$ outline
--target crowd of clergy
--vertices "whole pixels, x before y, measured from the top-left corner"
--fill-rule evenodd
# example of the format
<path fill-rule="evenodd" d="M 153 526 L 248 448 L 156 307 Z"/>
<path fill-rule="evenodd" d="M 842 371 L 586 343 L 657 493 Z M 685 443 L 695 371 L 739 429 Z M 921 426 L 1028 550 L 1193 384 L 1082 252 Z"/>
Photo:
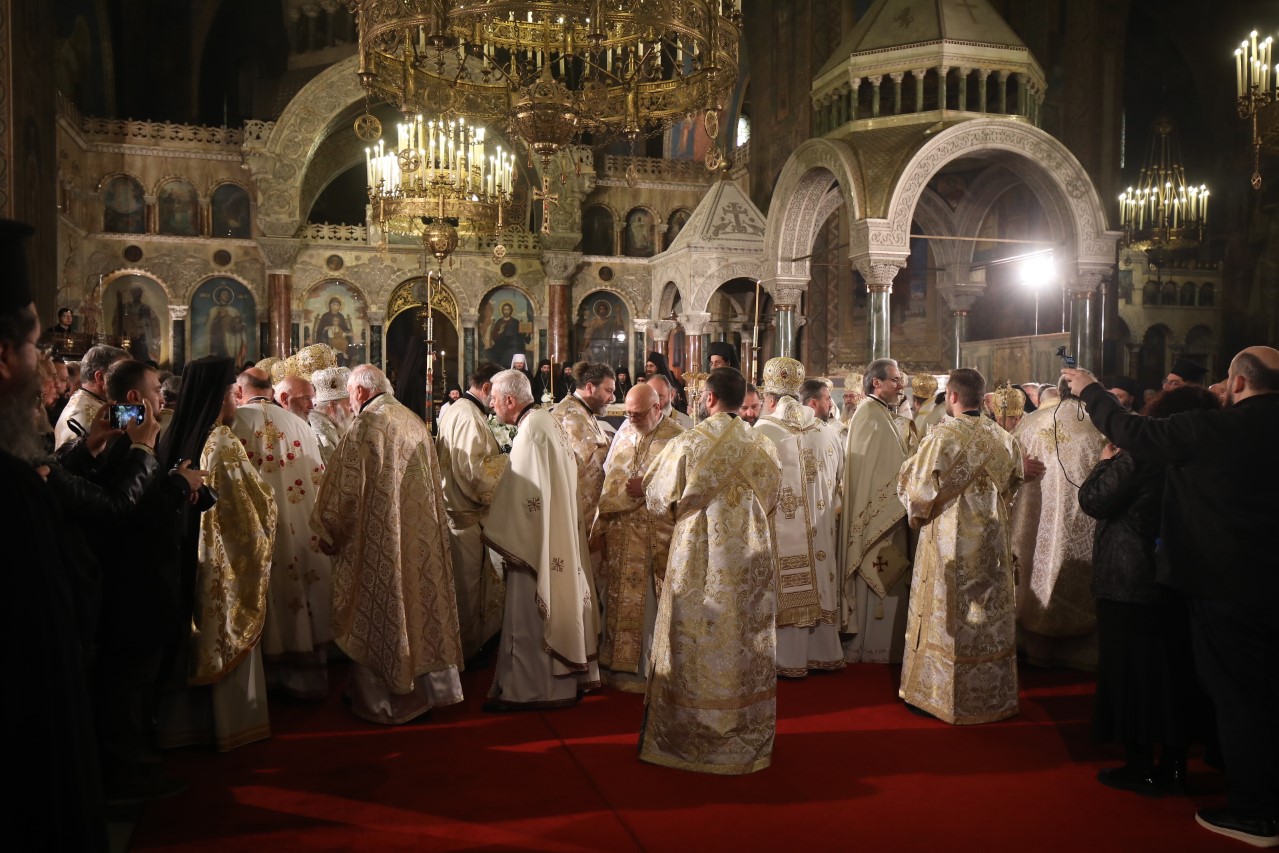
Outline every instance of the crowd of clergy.
<path fill-rule="evenodd" d="M 157 750 L 203 742 L 224 751 L 270 736 L 268 701 L 324 699 L 335 660 L 349 664 L 343 695 L 354 715 L 373 724 L 400 725 L 462 700 L 461 670 L 491 665 L 486 712 L 566 708 L 598 688 L 644 693 L 639 760 L 722 776 L 766 769 L 775 746 L 777 681 L 858 664 L 901 665 L 899 696 L 909 710 L 954 725 L 992 723 L 1018 714 L 1018 664 L 1097 671 L 1095 735 L 1125 747 L 1126 764 L 1100 772 L 1103 784 L 1150 795 L 1185 792 L 1188 748 L 1201 741 L 1229 779 L 1229 805 L 1199 812 L 1201 825 L 1252 843 L 1279 845 L 1279 653 L 1274 602 L 1279 566 L 1263 538 L 1277 517 L 1278 462 L 1261 448 L 1279 426 L 1279 351 L 1258 346 L 1239 353 L 1222 382 L 1204 388 L 1202 367 L 1179 361 L 1162 389 L 1144 402 L 1134 384 L 1068 368 L 1056 384 L 993 388 L 972 368 L 907 377 L 895 361 L 881 358 L 844 382 L 842 412 L 825 381 L 789 357 L 769 359 L 757 387 L 745 379 L 728 344 L 711 344 L 709 369 L 687 385 L 655 351 L 633 386 L 607 364 L 581 362 L 565 377 L 481 362 L 432 421 L 400 401 L 377 366 L 342 367 L 323 344 L 242 369 L 224 357 L 195 359 L 173 381 L 119 349 L 96 346 L 79 362 L 79 387 L 48 419 L 31 297 L 23 274 L 6 283 L 0 321 L 0 465 L 5 471 L 9 541 L 39 537 L 42 549 L 11 565 L 11 649 L 45 638 L 40 656 L 10 655 L 15 667 L 59 675 L 44 709 L 6 703 L 10 731 L 30 733 L 43 754 L 28 784 L 33 812 L 62 810 L 63 848 L 99 850 L 102 801 L 138 802 L 179 792 L 183 783 L 161 775 Z M 19 270 L 24 227 L 5 224 L 5 263 Z M 145 418 L 120 428 L 107 415 L 115 404 L 141 405 Z"/>

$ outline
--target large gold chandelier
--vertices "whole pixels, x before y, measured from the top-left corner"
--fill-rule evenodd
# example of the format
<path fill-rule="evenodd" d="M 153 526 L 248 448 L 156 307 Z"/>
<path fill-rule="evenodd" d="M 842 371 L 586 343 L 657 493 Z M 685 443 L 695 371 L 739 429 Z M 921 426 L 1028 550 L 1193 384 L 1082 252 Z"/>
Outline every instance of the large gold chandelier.
<path fill-rule="evenodd" d="M 1137 185 L 1128 187 L 1119 197 L 1121 218 L 1126 244 L 1134 249 L 1160 252 L 1192 248 L 1202 241 L 1206 225 L 1209 192 L 1207 186 L 1188 183 L 1182 162 L 1174 125 L 1170 118 L 1160 117 L 1154 123 L 1150 153 L 1140 172 Z"/>
<path fill-rule="evenodd" d="M 359 28 L 359 75 L 368 94 L 398 106 L 402 111 L 468 115 L 477 120 L 500 122 L 546 162 L 560 148 L 589 134 L 594 144 L 621 138 L 636 139 L 659 131 L 699 109 L 717 110 L 737 79 L 741 0 L 432 0 L 349 0 Z"/>
<path fill-rule="evenodd" d="M 428 120 L 417 114 L 398 126 L 396 149 L 388 150 L 383 139 L 366 151 L 366 171 L 373 216 L 384 233 L 423 234 L 429 248 L 432 229 L 455 228 L 460 224 L 472 233 L 490 233 L 501 225 L 504 206 L 510 201 L 514 177 L 514 157 L 500 146 L 490 147 L 484 127 L 476 127 L 463 118 Z"/>

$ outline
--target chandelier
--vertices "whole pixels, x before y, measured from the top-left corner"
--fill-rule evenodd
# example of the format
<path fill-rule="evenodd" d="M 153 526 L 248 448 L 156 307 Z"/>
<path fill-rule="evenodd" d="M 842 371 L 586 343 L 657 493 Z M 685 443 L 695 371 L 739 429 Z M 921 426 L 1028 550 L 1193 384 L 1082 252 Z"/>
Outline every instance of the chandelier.
<path fill-rule="evenodd" d="M 1279 75 L 1279 66 L 1272 67 L 1273 36 L 1258 42 L 1258 32 L 1253 30 L 1234 52 L 1236 71 L 1236 96 L 1238 115 L 1243 119 L 1251 119 L 1251 143 L 1254 150 L 1254 167 L 1251 182 L 1254 189 L 1260 189 L 1262 182 L 1260 171 L 1261 150 L 1269 137 L 1269 144 L 1279 148 L 1279 105 L 1275 100 L 1275 77 Z"/>
<path fill-rule="evenodd" d="M 359 28 L 359 76 L 367 92 L 404 110 L 467 115 L 501 124 L 546 162 L 561 148 L 589 134 L 594 144 L 620 139 L 635 140 L 660 131 L 697 110 L 718 110 L 737 79 L 741 0 L 353 0 L 349 0 Z"/>
<path fill-rule="evenodd" d="M 1202 241 L 1206 224 L 1209 191 L 1205 185 L 1192 185 L 1187 183 L 1173 122 L 1165 116 L 1155 120 L 1150 152 L 1140 172 L 1136 187 L 1131 186 L 1119 196 L 1121 219 L 1126 245 L 1139 250 L 1168 251 L 1195 247 Z"/>
<path fill-rule="evenodd" d="M 472 233 L 490 233 L 501 227 L 503 210 L 510 199 L 514 177 L 514 156 L 497 145 L 490 152 L 484 128 L 475 126 L 463 118 L 426 120 L 419 114 L 398 126 L 397 149 L 388 152 L 383 139 L 374 147 L 366 149 L 366 171 L 373 216 L 384 233 L 421 235 L 426 249 L 441 262 L 457 246 L 459 224 Z"/>

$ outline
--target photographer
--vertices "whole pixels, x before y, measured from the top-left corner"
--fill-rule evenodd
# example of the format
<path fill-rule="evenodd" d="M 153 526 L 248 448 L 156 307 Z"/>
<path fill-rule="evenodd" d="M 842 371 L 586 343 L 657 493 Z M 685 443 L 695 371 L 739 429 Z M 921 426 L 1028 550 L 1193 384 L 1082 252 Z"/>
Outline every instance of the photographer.
<path fill-rule="evenodd" d="M 99 742 L 108 801 L 133 803 L 176 793 L 186 786 L 155 774 L 154 725 L 156 688 L 181 617 L 177 560 L 182 508 L 200 497 L 203 472 L 191 470 L 189 461 L 163 474 L 155 458 L 155 445 L 161 428 L 156 414 L 162 406 L 158 371 L 144 363 L 128 359 L 112 365 L 104 384 L 111 405 L 104 406 L 86 436 L 64 449 L 60 466 L 52 467 L 49 478 L 67 513 L 85 533 L 102 569 L 102 600 L 92 687 L 98 711 Z M 142 419 L 130 418 L 122 430 L 110 423 L 111 406 L 141 407 Z"/>

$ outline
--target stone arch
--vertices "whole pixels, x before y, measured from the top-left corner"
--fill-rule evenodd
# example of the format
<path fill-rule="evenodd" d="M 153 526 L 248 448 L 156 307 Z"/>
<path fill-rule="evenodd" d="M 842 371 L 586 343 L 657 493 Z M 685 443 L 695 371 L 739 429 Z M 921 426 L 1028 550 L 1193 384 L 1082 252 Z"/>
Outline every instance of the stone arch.
<path fill-rule="evenodd" d="M 919 201 L 932 177 L 948 163 L 965 158 L 983 159 L 1006 167 L 1034 189 L 1056 238 L 1059 234 L 1072 264 L 1112 265 L 1117 233 L 1107 231 L 1105 210 L 1087 172 L 1063 143 L 1032 125 L 995 118 L 963 121 L 933 136 L 923 143 L 898 174 L 888 206 L 887 228 L 871 232 L 870 253 L 898 254 L 909 251 L 909 228 Z"/>
<path fill-rule="evenodd" d="M 131 172 L 122 170 L 118 170 L 104 174 L 100 179 L 96 188 L 96 192 L 101 192 L 111 180 L 122 177 L 133 180 L 145 192 L 145 185 L 141 179 L 135 174 Z"/>
<path fill-rule="evenodd" d="M 685 301 L 684 310 L 689 311 L 703 312 L 707 310 L 711 299 L 721 286 L 730 281 L 740 278 L 760 279 L 763 268 L 763 260 L 753 260 L 733 261 L 721 265 L 703 276 Z"/>
<path fill-rule="evenodd" d="M 657 318 L 665 318 L 670 316 L 675 310 L 675 305 L 681 302 L 682 296 L 679 286 L 674 281 L 668 281 L 663 285 L 659 295 Z"/>
<path fill-rule="evenodd" d="M 200 275 L 187 291 L 185 298 L 188 303 L 197 290 L 207 281 L 217 278 L 228 278 L 233 279 L 243 285 L 254 299 L 256 309 L 260 312 L 267 310 L 267 305 L 262 295 L 252 281 L 239 273 L 228 270 L 219 270 Z"/>
<path fill-rule="evenodd" d="M 146 200 L 146 188 L 142 181 L 131 173 L 117 171 L 104 176 L 99 183 L 98 190 L 102 205 L 103 223 L 103 230 L 109 233 L 138 234 L 147 233 Z M 112 188 L 117 186 L 128 188 L 128 198 L 121 198 L 121 193 L 117 190 L 109 193 Z"/>
<path fill-rule="evenodd" d="M 1198 297 L 1198 306 L 1213 306 L 1215 301 L 1215 288 L 1213 282 L 1204 282 L 1200 287 Z"/>
<path fill-rule="evenodd" d="M 810 254 L 817 232 L 831 211 L 841 203 L 848 205 L 851 222 L 863 217 L 865 191 L 859 166 L 851 148 L 842 142 L 825 139 L 809 139 L 792 152 L 778 177 L 773 193 L 765 231 L 765 278 L 794 278 L 808 281 L 810 265 L 808 259 L 796 260 Z M 826 215 L 818 217 L 823 209 Z"/>
<path fill-rule="evenodd" d="M 164 291 L 170 305 L 176 304 L 174 290 L 161 276 L 143 267 L 124 267 L 112 271 L 103 275 L 100 294 L 105 294 L 107 288 L 114 280 L 126 276 L 133 275 L 146 277 L 155 281 Z"/>
<path fill-rule="evenodd" d="M 650 258 L 658 254 L 664 247 L 660 245 L 660 232 L 664 233 L 665 227 L 665 221 L 651 204 L 644 203 L 637 203 L 629 208 L 620 222 L 623 229 L 621 251 L 625 257 Z M 648 236 L 650 253 L 646 255 L 642 254 L 633 254 L 628 251 L 630 220 L 636 213 L 641 211 L 647 213 L 651 219 Z"/>
<path fill-rule="evenodd" d="M 155 185 L 157 233 L 178 236 L 197 237 L 201 232 L 201 215 L 204 199 L 194 181 L 184 176 L 170 175 L 158 180 Z M 178 197 L 177 191 L 183 192 L 183 196 L 188 189 L 190 194 L 186 197 Z M 174 192 L 166 193 L 172 187 Z"/>
<path fill-rule="evenodd" d="M 394 287 L 388 300 L 385 321 L 387 327 L 400 313 L 423 304 L 413 296 L 413 285 L 428 273 L 416 273 L 403 279 Z M 461 328 L 459 304 L 456 294 L 444 280 L 432 300 L 432 307 L 445 315 L 460 333 Z"/>
<path fill-rule="evenodd" d="M 307 168 L 321 144 L 328 138 L 346 110 L 364 101 L 365 95 L 358 78 L 358 58 L 354 55 L 332 65 L 305 85 L 285 108 L 261 145 L 246 146 L 245 158 L 258 189 L 258 213 L 261 230 L 267 236 L 293 237 L 306 213 L 302 209 L 302 182 Z"/>

